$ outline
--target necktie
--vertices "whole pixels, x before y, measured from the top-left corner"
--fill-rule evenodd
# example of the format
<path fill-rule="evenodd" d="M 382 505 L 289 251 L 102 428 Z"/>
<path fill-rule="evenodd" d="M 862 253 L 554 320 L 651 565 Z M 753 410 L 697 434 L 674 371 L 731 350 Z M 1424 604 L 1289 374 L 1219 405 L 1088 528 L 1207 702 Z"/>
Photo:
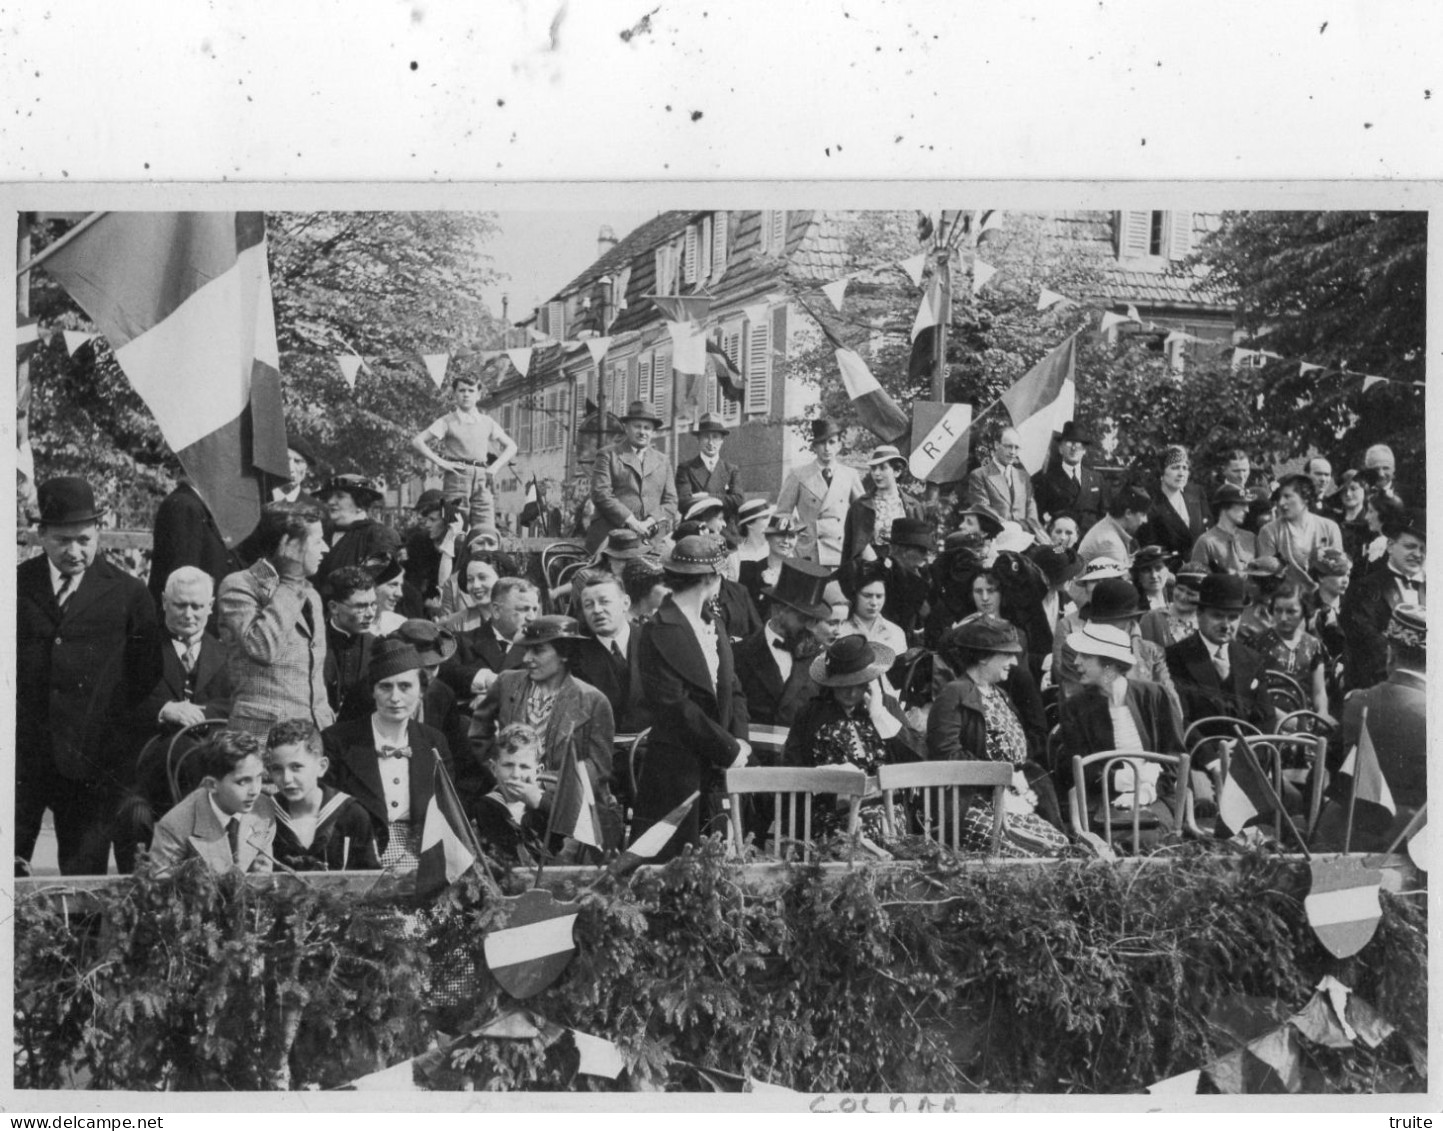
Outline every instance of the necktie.
<path fill-rule="evenodd" d="M 1009 517 L 1016 512 L 1016 497 L 1015 480 L 1010 467 L 1006 472 L 1009 494 Z"/>
<path fill-rule="evenodd" d="M 384 759 L 392 757 L 399 758 L 410 758 L 412 754 L 410 746 L 395 746 L 381 745 L 378 750 L 378 754 L 380 758 Z"/>
<path fill-rule="evenodd" d="M 1225 644 L 1218 648 L 1214 658 L 1214 665 L 1219 674 L 1220 678 L 1225 681 L 1229 678 L 1230 672 L 1230 665 Z"/>
<path fill-rule="evenodd" d="M 63 609 L 73 590 L 76 578 L 72 575 L 66 575 L 62 577 L 62 582 L 60 588 L 56 594 L 56 600 L 59 607 Z"/>
<path fill-rule="evenodd" d="M 198 658 L 199 644 L 198 640 L 186 644 L 182 658 L 183 666 L 187 674 L 193 673 Z"/>
<path fill-rule="evenodd" d="M 227 825 L 227 836 L 229 843 L 233 862 L 239 864 L 240 844 L 240 820 L 239 816 L 233 816 Z"/>
<path fill-rule="evenodd" d="M 776 639 L 772 643 L 773 648 L 778 651 L 791 655 L 792 651 L 791 647 L 784 641 L 780 639 Z"/>
<path fill-rule="evenodd" d="M 827 487 L 829 488 L 832 484 L 833 474 L 830 469 L 822 469 L 822 476 Z"/>
<path fill-rule="evenodd" d="M 626 656 L 622 651 L 617 641 L 613 640 L 611 643 L 611 651 L 614 658 L 618 661 L 624 663 L 626 660 Z"/>

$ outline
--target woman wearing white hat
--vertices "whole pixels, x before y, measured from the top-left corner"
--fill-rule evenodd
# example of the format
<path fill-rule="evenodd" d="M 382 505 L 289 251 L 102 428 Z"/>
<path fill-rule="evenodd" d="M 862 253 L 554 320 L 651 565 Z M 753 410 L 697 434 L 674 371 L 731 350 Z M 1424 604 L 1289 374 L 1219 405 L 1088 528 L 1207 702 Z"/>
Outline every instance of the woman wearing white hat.
<path fill-rule="evenodd" d="M 1067 644 L 1075 653 L 1081 677 L 1082 690 L 1063 700 L 1061 714 L 1061 744 L 1064 757 L 1058 773 L 1065 787 L 1072 787 L 1071 758 L 1109 750 L 1175 754 L 1183 751 L 1180 721 L 1161 685 L 1128 676 L 1135 663 L 1130 634 L 1121 626 L 1093 621 L 1067 636 Z M 1119 765 L 1110 784 L 1111 804 L 1120 808 L 1145 807 L 1157 801 L 1160 764 L 1148 763 L 1141 765 L 1141 783 L 1134 783 L 1131 766 Z"/>
<path fill-rule="evenodd" d="M 766 535 L 768 521 L 775 512 L 775 507 L 766 498 L 750 500 L 742 504 L 737 513 L 736 528 L 741 540 L 735 555 L 739 563 L 766 560 L 769 555 L 769 547 Z"/>
<path fill-rule="evenodd" d="M 894 445 L 881 445 L 874 449 L 869 461 L 870 482 L 867 493 L 851 503 L 844 526 L 842 560 L 848 562 L 861 558 L 873 559 L 886 556 L 890 545 L 891 526 L 899 518 L 917 519 L 922 517 L 921 503 L 899 489 L 899 481 L 907 468 L 907 461 Z"/>

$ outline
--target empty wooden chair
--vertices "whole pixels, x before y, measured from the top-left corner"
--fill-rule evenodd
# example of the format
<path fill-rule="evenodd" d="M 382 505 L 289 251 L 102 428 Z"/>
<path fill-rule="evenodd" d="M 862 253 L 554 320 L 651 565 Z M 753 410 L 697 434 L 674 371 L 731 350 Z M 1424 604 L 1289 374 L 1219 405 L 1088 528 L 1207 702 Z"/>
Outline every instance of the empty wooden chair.
<path fill-rule="evenodd" d="M 771 840 L 773 854 L 782 859 L 790 859 L 794 849 L 800 845 L 803 860 L 809 859 L 813 848 L 814 798 L 824 794 L 818 804 L 833 805 L 836 798 L 845 799 L 848 807 L 846 829 L 849 834 L 856 833 L 860 802 L 867 789 L 868 778 L 863 770 L 847 767 L 747 767 L 726 771 L 726 788 L 730 802 L 730 824 L 734 845 L 740 851 L 745 842 L 742 813 L 744 795 L 771 795 L 774 817 Z"/>
<path fill-rule="evenodd" d="M 906 813 L 898 791 L 916 791 L 921 801 L 922 835 L 955 851 L 962 850 L 963 836 L 962 822 L 967 799 L 964 789 L 991 788 L 993 815 L 990 855 L 998 856 L 1005 822 L 1004 799 L 1015 768 L 1008 763 L 985 761 L 927 761 L 880 766 L 876 779 L 883 796 L 885 821 L 889 836 L 895 837 L 905 831 Z"/>
<path fill-rule="evenodd" d="M 1079 839 L 1093 833 L 1094 806 L 1089 797 L 1088 780 L 1090 767 L 1100 766 L 1100 795 L 1095 810 L 1101 826 L 1101 837 L 1109 848 L 1118 848 L 1114 830 L 1120 820 L 1131 830 L 1130 846 L 1133 852 L 1140 851 L 1144 843 L 1143 831 L 1147 830 L 1151 839 L 1180 833 L 1184 825 L 1189 788 L 1190 757 L 1186 754 L 1174 755 L 1146 752 L 1129 752 L 1113 750 L 1073 757 L 1074 780 L 1069 796 L 1070 821 Z M 1142 767 L 1150 763 L 1173 771 L 1174 782 L 1171 800 L 1165 800 L 1163 790 L 1158 790 L 1157 801 L 1165 804 L 1134 805 L 1125 810 L 1115 809 L 1108 798 L 1114 769 L 1124 766 L 1132 766 L 1134 784 L 1140 780 Z"/>

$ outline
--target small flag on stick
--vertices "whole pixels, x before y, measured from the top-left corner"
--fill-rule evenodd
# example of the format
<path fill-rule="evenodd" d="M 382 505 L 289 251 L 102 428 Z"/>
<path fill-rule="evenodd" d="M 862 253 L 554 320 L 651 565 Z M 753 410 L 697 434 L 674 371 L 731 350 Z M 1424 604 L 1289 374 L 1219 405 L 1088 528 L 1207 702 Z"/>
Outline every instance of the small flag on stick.
<path fill-rule="evenodd" d="M 442 890 L 457 880 L 481 858 L 482 852 L 444 766 L 438 758 L 435 763 L 432 796 L 424 817 L 415 890 L 421 894 Z"/>
<path fill-rule="evenodd" d="M 700 796 L 699 792 L 693 792 L 690 796 L 658 822 L 654 824 L 638 837 L 633 842 L 618 858 L 611 867 L 616 873 L 621 874 L 656 856 L 668 845 Z"/>
<path fill-rule="evenodd" d="M 1036 309 L 1040 312 L 1060 303 L 1070 301 L 1062 294 L 1043 288 L 1042 287 L 1039 297 Z"/>
<path fill-rule="evenodd" d="M 585 767 L 588 763 L 575 757 L 574 750 L 569 750 L 552 803 L 551 831 L 599 850 L 602 844 L 597 804 L 590 776 Z"/>
<path fill-rule="evenodd" d="M 1271 791 L 1259 778 L 1252 762 L 1238 752 L 1229 762 L 1228 774 L 1218 793 L 1218 817 L 1232 834 L 1236 834 L 1257 817 L 1271 814 L 1275 808 Z"/>

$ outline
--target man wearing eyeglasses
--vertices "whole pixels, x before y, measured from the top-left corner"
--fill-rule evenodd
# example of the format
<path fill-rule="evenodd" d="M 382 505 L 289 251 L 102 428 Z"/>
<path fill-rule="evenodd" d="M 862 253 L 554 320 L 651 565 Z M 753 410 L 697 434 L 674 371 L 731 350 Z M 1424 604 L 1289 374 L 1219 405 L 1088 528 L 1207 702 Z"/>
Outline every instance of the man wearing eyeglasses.
<path fill-rule="evenodd" d="M 374 706 L 366 679 L 372 645 L 376 638 L 370 631 L 377 614 L 378 604 L 372 574 L 363 566 L 347 566 L 330 574 L 329 587 L 325 681 L 328 698 L 339 722 L 370 714 Z"/>
<path fill-rule="evenodd" d="M 1045 539 L 1046 531 L 1040 521 L 1031 480 L 1020 460 L 1021 440 L 1016 428 L 1007 427 L 1000 433 L 989 460 L 968 475 L 963 500 L 964 506 L 987 505 L 1004 519 L 1018 524 L 1040 539 Z"/>

